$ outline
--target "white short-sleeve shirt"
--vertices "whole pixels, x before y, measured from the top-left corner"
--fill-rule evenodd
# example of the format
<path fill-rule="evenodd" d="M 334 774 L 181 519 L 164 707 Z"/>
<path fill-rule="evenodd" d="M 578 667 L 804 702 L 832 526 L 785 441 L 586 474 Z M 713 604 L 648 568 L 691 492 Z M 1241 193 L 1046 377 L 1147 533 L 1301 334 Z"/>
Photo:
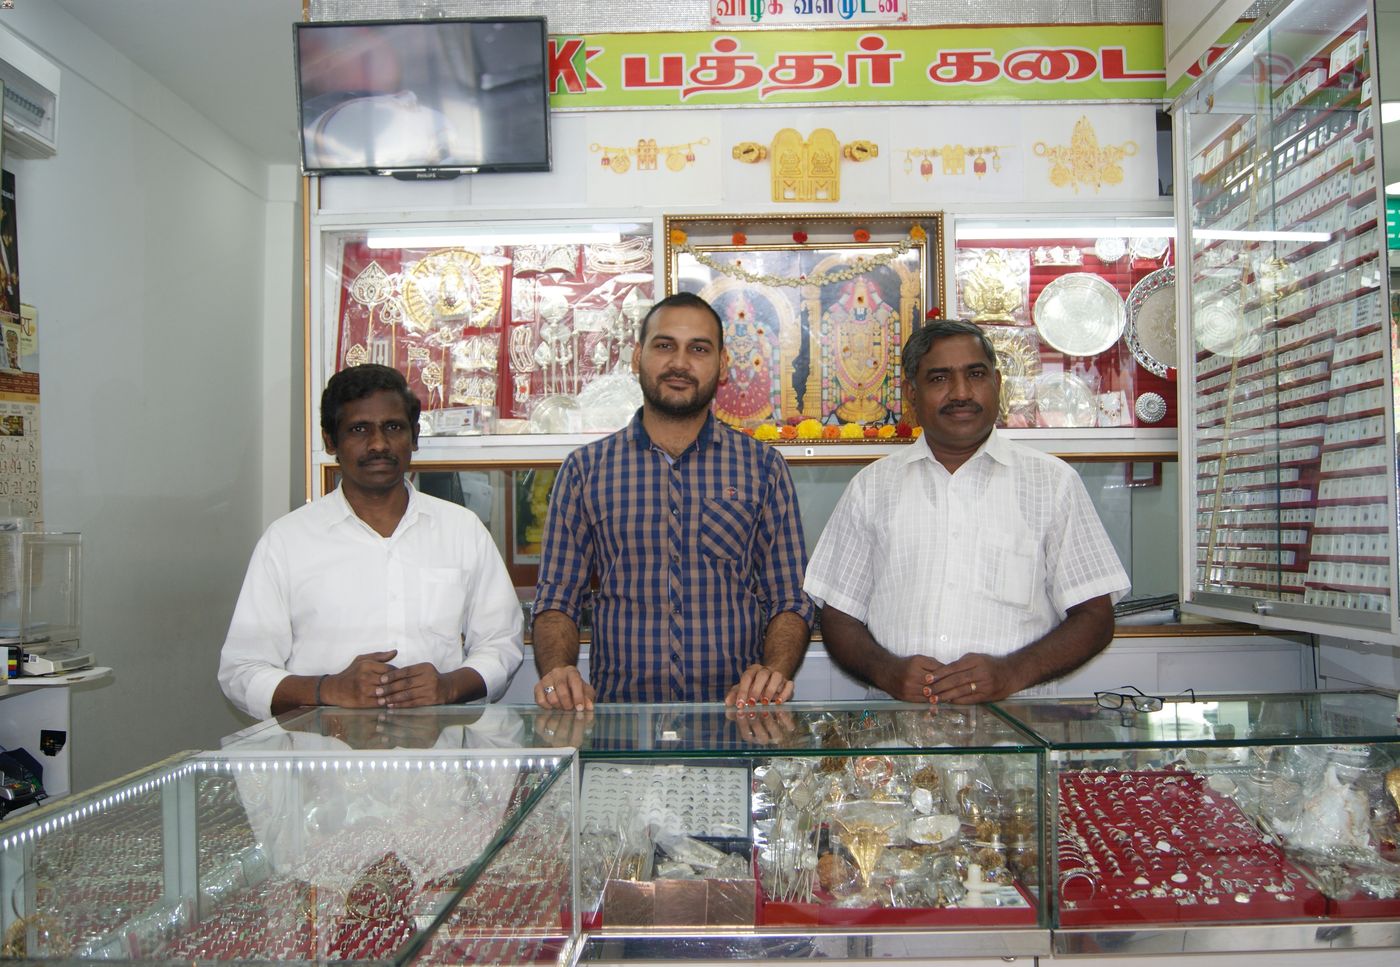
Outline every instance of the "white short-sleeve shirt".
<path fill-rule="evenodd" d="M 863 622 L 880 645 L 897 656 L 926 655 L 946 663 L 972 651 L 1003 656 L 1038 639 L 1062 622 L 1069 608 L 1103 594 L 1116 601 L 1130 588 L 1129 580 L 1076 472 L 1062 461 L 993 433 L 980 449 L 953 474 L 937 461 L 924 440 L 866 467 L 851 481 L 825 528 L 809 563 L 804 588 L 810 596 Z"/>
<path fill-rule="evenodd" d="M 218 681 L 230 701 L 256 718 L 268 718 L 274 690 L 287 674 L 320 675 L 342 672 L 357 655 L 397 648 L 396 668 L 429 661 L 442 673 L 469 666 L 483 677 L 491 701 L 500 698 L 523 657 L 523 619 L 517 595 L 499 552 L 478 517 L 463 507 L 418 492 L 408 485 L 408 506 L 393 535 L 384 538 L 357 517 L 339 489 L 278 519 L 267 529 L 254 550 L 221 656 Z"/>

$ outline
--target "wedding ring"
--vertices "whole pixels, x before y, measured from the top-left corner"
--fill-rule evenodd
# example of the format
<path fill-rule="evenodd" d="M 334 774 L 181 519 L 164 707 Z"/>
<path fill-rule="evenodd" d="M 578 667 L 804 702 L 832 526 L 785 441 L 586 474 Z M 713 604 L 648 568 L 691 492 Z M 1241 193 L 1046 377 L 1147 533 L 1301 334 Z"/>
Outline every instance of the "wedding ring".
<path fill-rule="evenodd" d="M 973 693 L 977 691 L 977 685 L 975 681 L 970 684 L 970 689 Z"/>
<path fill-rule="evenodd" d="M 553 694 L 556 690 L 555 686 L 546 686 L 542 689 L 544 694 Z"/>

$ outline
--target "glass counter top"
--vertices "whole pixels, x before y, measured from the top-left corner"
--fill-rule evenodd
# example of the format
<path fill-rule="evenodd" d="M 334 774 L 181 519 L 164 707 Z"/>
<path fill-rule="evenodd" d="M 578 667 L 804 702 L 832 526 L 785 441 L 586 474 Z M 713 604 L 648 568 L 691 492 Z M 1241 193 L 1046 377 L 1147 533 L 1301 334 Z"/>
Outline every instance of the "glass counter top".
<path fill-rule="evenodd" d="M 524 820 L 552 787 L 569 792 L 572 754 L 496 754 L 428 750 L 389 757 L 343 750 L 334 754 L 202 753 L 171 760 L 7 823 L 0 834 L 0 882 L 5 956 L 32 960 L 221 961 L 293 961 L 360 960 L 403 963 L 417 955 L 429 936 L 499 854 L 509 853 Z M 562 896 L 550 905 L 546 927 L 568 936 L 559 914 L 568 911 L 570 848 L 566 837 L 549 851 L 563 863 Z"/>
<path fill-rule="evenodd" d="M 585 757 L 600 754 L 668 757 L 712 756 L 716 751 L 738 753 L 828 754 L 832 749 L 865 751 L 907 748 L 956 749 L 972 752 L 1022 751 L 1040 747 L 1033 735 L 984 706 L 930 707 L 887 701 L 855 703 L 798 703 L 741 711 L 718 704 L 607 704 L 588 712 L 563 712 L 530 706 L 466 706 L 394 710 L 316 708 L 299 710 L 226 740 L 226 750 L 254 748 L 298 749 L 477 748 L 578 748 Z"/>
<path fill-rule="evenodd" d="M 1372 742 L 1400 742 L 1395 697 L 1378 692 L 1317 692 L 1226 696 L 1197 695 L 1193 702 L 1187 695 L 1164 697 L 1157 711 L 1137 711 L 1128 700 L 1118 709 L 1103 708 L 1096 699 L 1026 700 L 1001 703 L 997 708 L 1011 720 L 1040 738 L 1050 749 L 1174 746 L 1220 746 Z"/>

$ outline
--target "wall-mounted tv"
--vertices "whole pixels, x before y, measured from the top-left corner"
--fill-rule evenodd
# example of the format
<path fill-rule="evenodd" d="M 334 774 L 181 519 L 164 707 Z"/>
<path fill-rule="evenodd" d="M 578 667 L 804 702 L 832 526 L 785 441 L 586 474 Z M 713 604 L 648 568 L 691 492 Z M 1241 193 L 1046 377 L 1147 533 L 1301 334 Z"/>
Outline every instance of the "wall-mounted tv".
<path fill-rule="evenodd" d="M 465 172 L 549 170 L 550 158 L 546 23 L 543 17 L 492 18 L 298 23 L 294 29 L 303 169 L 309 174 L 393 174 L 405 177 L 440 177 Z"/>

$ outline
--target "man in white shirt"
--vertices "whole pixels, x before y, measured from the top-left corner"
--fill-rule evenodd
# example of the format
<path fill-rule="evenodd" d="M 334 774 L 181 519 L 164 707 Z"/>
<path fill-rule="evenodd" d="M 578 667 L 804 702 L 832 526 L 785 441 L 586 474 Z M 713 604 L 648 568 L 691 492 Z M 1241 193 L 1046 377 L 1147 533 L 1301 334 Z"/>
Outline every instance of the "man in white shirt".
<path fill-rule="evenodd" d="M 334 374 L 321 397 L 321 424 L 326 450 L 337 457 L 342 479 L 336 491 L 273 522 L 255 548 L 221 656 L 218 680 L 227 698 L 256 719 L 304 706 L 395 708 L 500 699 L 522 659 L 522 615 L 511 580 L 491 537 L 474 513 L 417 491 L 404 479 L 417 445 L 420 404 L 399 372 L 369 363 Z"/>
<path fill-rule="evenodd" d="M 850 484 L 831 516 L 809 563 L 804 590 L 822 605 L 821 630 L 829 654 L 846 670 L 902 701 L 992 702 L 1069 673 L 1102 651 L 1114 635 L 1113 603 L 1127 591 L 1130 583 L 1076 473 L 1062 462 L 995 433 L 1001 382 L 992 345 L 975 324 L 959 321 L 937 321 L 912 333 L 903 350 L 904 393 L 923 429 L 922 440 L 863 469 Z"/>

